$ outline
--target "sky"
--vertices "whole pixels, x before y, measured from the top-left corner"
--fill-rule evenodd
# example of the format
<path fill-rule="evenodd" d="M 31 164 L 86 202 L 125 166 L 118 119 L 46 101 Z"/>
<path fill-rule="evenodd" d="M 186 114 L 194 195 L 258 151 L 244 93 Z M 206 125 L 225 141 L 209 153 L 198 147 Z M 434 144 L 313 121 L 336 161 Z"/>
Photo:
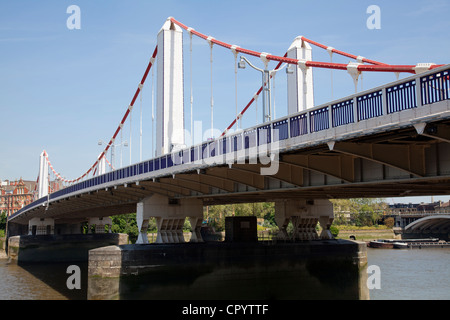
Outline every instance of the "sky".
<path fill-rule="evenodd" d="M 449 63 L 450 41 L 448 37 L 450 2 L 445 0 L 401 1 L 286 1 L 208 1 L 204 0 L 132 1 L 69 0 L 49 1 L 0 1 L 0 171 L 0 179 L 18 179 L 35 180 L 38 174 L 40 153 L 45 149 L 55 170 L 68 179 L 78 178 L 93 164 L 105 145 L 99 145 L 99 140 L 109 142 L 135 92 L 156 44 L 157 34 L 167 18 L 172 16 L 182 23 L 217 39 L 249 49 L 282 56 L 295 38 L 300 35 L 343 51 L 391 64 L 416 64 L 420 62 Z M 201 121 L 203 131 L 210 127 L 210 98 L 212 84 L 214 103 L 214 127 L 221 133 L 235 117 L 235 92 L 234 57 L 230 51 L 217 46 L 213 48 L 213 77 L 210 76 L 210 49 L 206 41 L 196 38 L 192 40 L 192 73 L 189 66 L 189 36 L 184 32 L 185 74 L 185 127 L 190 130 L 190 74 L 192 74 L 194 121 Z M 150 158 L 152 153 L 152 78 L 150 73 L 143 91 L 142 102 L 138 99 L 131 117 L 124 127 L 122 141 L 128 141 L 128 147 L 123 147 L 122 160 L 124 165 L 132 162 L 138 162 L 140 155 L 139 131 L 142 118 L 142 160 Z M 354 93 L 354 84 L 347 72 L 314 69 L 314 97 L 316 106 Z M 238 109 L 242 109 L 253 96 L 261 84 L 260 74 L 248 67 L 238 71 Z M 274 95 L 277 118 L 286 114 L 286 74 L 280 71 L 275 79 Z M 358 89 L 363 90 L 396 80 L 395 74 L 364 74 Z M 371 15 L 366 11 L 371 4 L 380 7 L 380 29 L 368 29 L 367 22 Z M 67 23 L 73 13 L 66 10 L 73 4 L 80 8 L 80 29 L 69 29 Z M 243 118 L 242 127 L 249 127 L 257 124 L 261 117 L 252 106 Z M 324 50 L 313 46 L 313 60 L 329 62 L 331 56 Z M 348 63 L 350 59 L 333 54 L 333 62 Z M 116 147 L 115 165 L 120 165 L 120 147 Z M 256 65 L 262 68 L 262 62 L 256 58 L 248 58 Z M 414 202 L 418 199 L 405 198 L 401 202 Z M 424 197 L 420 201 L 429 201 L 431 197 Z M 450 197 L 434 197 L 445 201 Z"/>

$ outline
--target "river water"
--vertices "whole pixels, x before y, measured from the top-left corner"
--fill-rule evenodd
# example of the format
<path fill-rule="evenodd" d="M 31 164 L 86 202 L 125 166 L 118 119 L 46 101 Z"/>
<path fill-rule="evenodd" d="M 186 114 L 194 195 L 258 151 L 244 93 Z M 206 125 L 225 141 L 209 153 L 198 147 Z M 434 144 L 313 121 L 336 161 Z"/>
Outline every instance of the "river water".
<path fill-rule="evenodd" d="M 380 289 L 370 289 L 370 300 L 433 300 L 450 299 L 450 248 L 402 249 L 374 249 L 368 248 L 368 265 L 375 265 L 379 267 L 379 276 Z M 82 290 L 69 290 L 66 285 L 66 280 L 71 275 L 66 272 L 70 263 L 47 264 L 32 264 L 20 266 L 15 263 L 8 263 L 7 259 L 0 259 L 0 300 L 62 300 L 85 299 L 87 283 L 87 265 L 81 265 Z"/>
<path fill-rule="evenodd" d="M 368 248 L 368 265 L 378 265 L 380 272 L 380 289 L 370 289 L 370 295 L 371 300 L 450 300 L 450 248 L 399 249 L 380 249 Z"/>

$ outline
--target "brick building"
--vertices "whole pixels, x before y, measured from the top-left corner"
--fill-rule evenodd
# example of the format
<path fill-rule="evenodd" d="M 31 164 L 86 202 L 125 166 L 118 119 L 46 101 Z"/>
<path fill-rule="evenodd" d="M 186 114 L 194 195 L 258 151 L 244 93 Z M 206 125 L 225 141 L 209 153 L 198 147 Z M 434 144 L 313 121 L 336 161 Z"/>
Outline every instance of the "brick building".
<path fill-rule="evenodd" d="M 9 216 L 35 200 L 37 200 L 38 194 L 36 181 L 31 181 L 23 180 L 21 177 L 20 180 L 10 181 L 6 180 L 4 181 L 0 180 L 0 213 L 5 212 Z M 51 193 L 59 190 L 63 187 L 61 181 L 50 181 L 49 189 L 49 193 Z"/>
<path fill-rule="evenodd" d="M 36 193 L 36 181 L 25 181 L 21 177 L 19 181 L 0 181 L 0 212 L 6 212 L 6 215 L 9 216 L 22 208 L 33 201 Z"/>

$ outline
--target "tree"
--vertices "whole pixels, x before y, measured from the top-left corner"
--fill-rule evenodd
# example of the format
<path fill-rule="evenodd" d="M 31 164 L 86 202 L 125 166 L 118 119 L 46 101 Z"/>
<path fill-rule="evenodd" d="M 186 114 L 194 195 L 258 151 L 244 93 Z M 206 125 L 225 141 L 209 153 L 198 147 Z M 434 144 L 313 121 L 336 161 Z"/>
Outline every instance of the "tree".
<path fill-rule="evenodd" d="M 7 212 L 3 211 L 0 216 L 0 237 L 4 237 L 6 232 L 6 228 L 7 218 L 6 213 Z"/>
<path fill-rule="evenodd" d="M 389 228 L 392 228 L 394 225 L 395 221 L 393 217 L 389 217 L 385 219 L 384 222 L 385 226 Z"/>
<path fill-rule="evenodd" d="M 111 231 L 115 233 L 127 233 L 131 242 L 134 242 L 138 235 L 138 229 L 136 219 L 136 215 L 135 213 L 131 213 L 129 214 L 115 215 L 111 217 L 112 221 Z M 149 222 L 149 226 L 150 228 L 150 224 Z"/>
<path fill-rule="evenodd" d="M 335 224 L 347 224 L 347 219 L 343 218 L 343 213 L 349 213 L 352 217 L 352 223 L 358 226 L 371 226 L 378 223 L 382 213 L 386 210 L 387 205 L 382 199 L 374 198 L 356 198 L 352 199 L 335 199 L 331 200 L 333 204 L 333 208 L 335 213 Z"/>
<path fill-rule="evenodd" d="M 225 226 L 225 217 L 230 216 L 255 216 L 258 218 L 265 218 L 266 226 L 271 227 L 276 225 L 275 220 L 275 208 L 273 202 L 261 202 L 259 203 L 244 203 L 224 205 L 220 205 L 208 206 L 205 210 L 204 216 L 207 221 L 209 225 L 213 226 L 217 231 L 223 231 Z"/>
<path fill-rule="evenodd" d="M 6 212 L 4 211 L 2 211 L 0 217 L 0 230 L 6 230 L 6 225 L 7 221 Z"/>

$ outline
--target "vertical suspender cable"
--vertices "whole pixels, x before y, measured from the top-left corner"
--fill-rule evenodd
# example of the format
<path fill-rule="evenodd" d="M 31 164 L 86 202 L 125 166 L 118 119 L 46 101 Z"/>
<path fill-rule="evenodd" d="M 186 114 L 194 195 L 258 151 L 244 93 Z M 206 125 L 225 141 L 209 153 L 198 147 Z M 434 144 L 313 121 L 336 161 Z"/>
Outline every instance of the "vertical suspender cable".
<path fill-rule="evenodd" d="M 139 136 L 140 142 L 140 153 L 139 160 L 141 163 L 142 159 L 142 113 L 143 101 L 142 103 L 143 98 L 142 93 L 143 95 L 143 86 L 141 87 L 140 96 L 140 138 Z"/>
<path fill-rule="evenodd" d="M 214 102 L 213 97 L 213 42 L 210 40 L 214 39 L 212 37 L 208 37 L 208 41 L 210 46 L 210 61 L 211 85 L 210 83 L 211 87 L 211 138 L 214 138 L 213 131 L 214 128 L 213 121 Z"/>
<path fill-rule="evenodd" d="M 192 71 L 192 34 L 193 33 L 189 32 L 190 40 L 190 115 L 191 119 L 190 120 L 191 124 L 190 122 L 191 145 L 194 145 L 194 137 L 193 118 L 193 90 Z"/>
<path fill-rule="evenodd" d="M 132 163 L 132 147 L 131 149 L 132 145 L 132 111 L 130 111 L 130 129 L 129 146 L 129 156 L 130 166 Z"/>
<path fill-rule="evenodd" d="M 120 130 L 121 136 L 121 141 L 120 148 L 121 146 L 120 153 L 121 151 L 120 160 L 120 166 L 122 169 L 123 165 L 123 130 Z"/>
<path fill-rule="evenodd" d="M 152 132 L 151 137 L 152 141 L 151 146 L 151 157 L 155 157 L 154 146 L 154 134 L 155 130 L 154 123 L 154 86 L 154 68 L 152 68 Z"/>
<path fill-rule="evenodd" d="M 333 88 L 333 69 L 330 69 L 331 88 L 331 100 L 335 99 L 334 98 L 333 95 L 334 97 Z M 331 65 L 333 63 L 332 61 L 333 49 L 335 48 L 329 47 L 328 46 L 327 50 L 330 56 L 330 61 Z"/>
<path fill-rule="evenodd" d="M 362 71 L 360 75 L 361 77 L 361 91 L 363 91 L 363 75 Z"/>
<path fill-rule="evenodd" d="M 276 119 L 276 114 L 275 97 L 275 87 L 276 89 L 275 82 L 276 71 L 275 69 L 272 76 L 273 82 L 272 87 L 273 91 L 272 98 L 273 96 L 273 101 L 272 108 L 273 110 L 272 115 L 273 113 L 272 120 L 275 119 Z"/>
<path fill-rule="evenodd" d="M 259 95 L 255 95 L 254 97 L 255 105 L 256 121 L 256 125 L 258 125 L 259 124 L 258 119 L 258 101 L 257 103 Z"/>
<path fill-rule="evenodd" d="M 239 116 L 238 111 L 238 102 L 237 91 L 238 87 L 237 82 L 237 53 L 236 48 L 239 46 L 233 45 L 232 44 L 231 49 L 234 55 L 235 65 L 235 100 L 236 116 L 235 120 L 236 124 L 236 131 L 239 129 L 238 120 L 239 118 L 239 122 L 241 122 L 241 121 L 238 116 Z M 240 124 L 242 123 L 239 123 Z"/>
<path fill-rule="evenodd" d="M 235 101 L 236 115 L 236 119 L 238 119 L 238 99 L 237 92 L 238 88 L 237 79 L 237 52 L 235 55 Z M 237 130 L 242 126 L 241 121 L 241 119 L 239 119 L 239 126 L 237 120 L 236 121 L 236 130 Z"/>
<path fill-rule="evenodd" d="M 235 62 L 235 99 L 236 123 L 236 130 L 240 129 L 239 128 L 237 120 L 238 118 L 238 110 L 237 93 L 237 53 L 236 50 L 234 54 Z"/>

